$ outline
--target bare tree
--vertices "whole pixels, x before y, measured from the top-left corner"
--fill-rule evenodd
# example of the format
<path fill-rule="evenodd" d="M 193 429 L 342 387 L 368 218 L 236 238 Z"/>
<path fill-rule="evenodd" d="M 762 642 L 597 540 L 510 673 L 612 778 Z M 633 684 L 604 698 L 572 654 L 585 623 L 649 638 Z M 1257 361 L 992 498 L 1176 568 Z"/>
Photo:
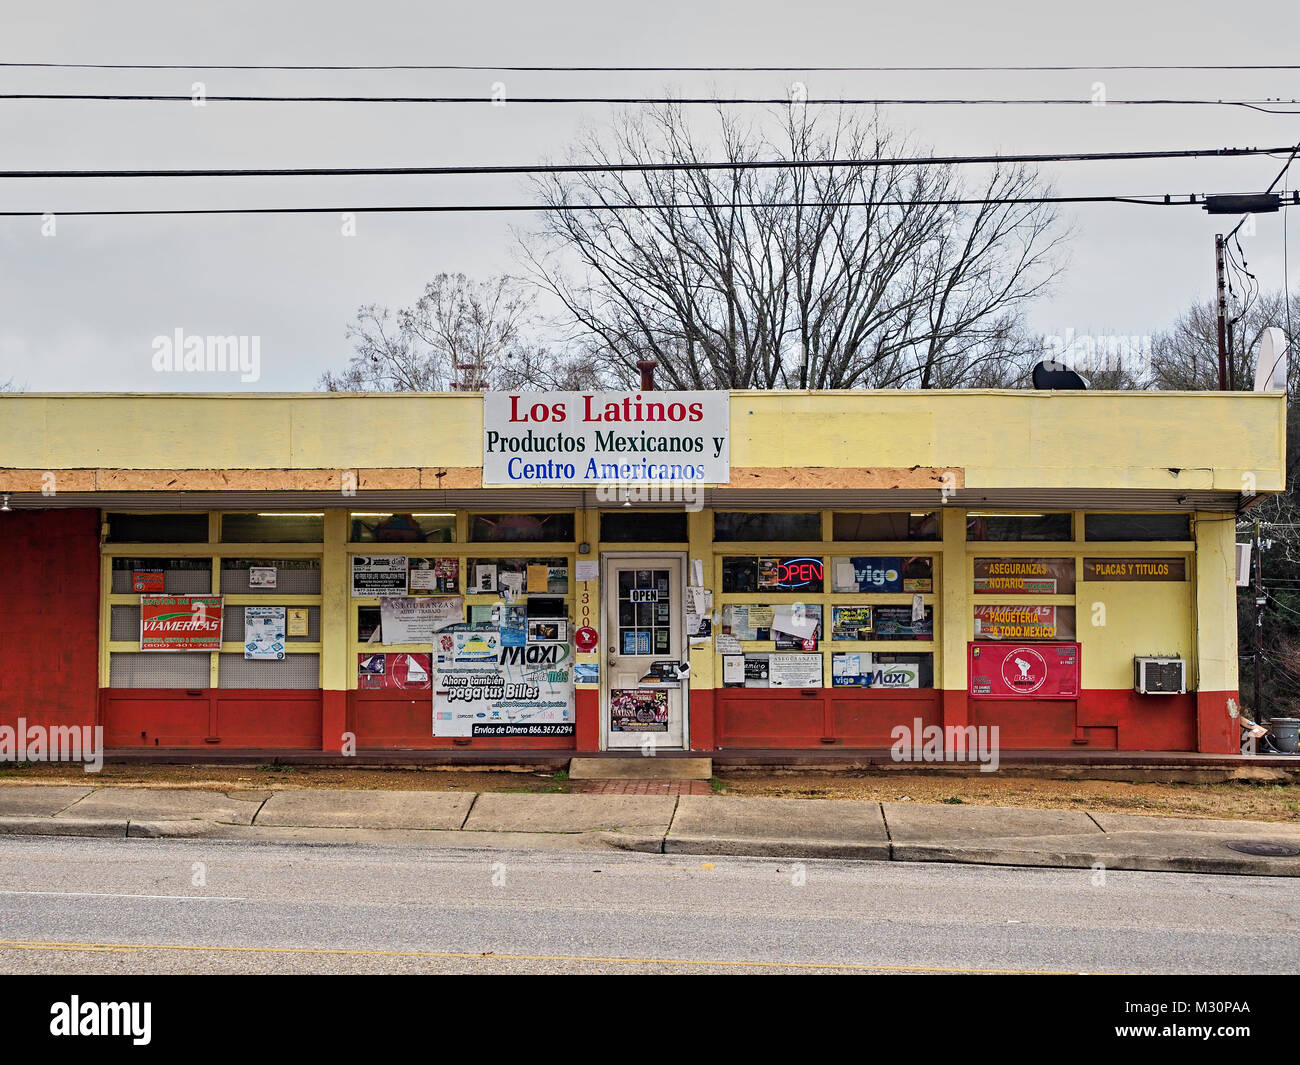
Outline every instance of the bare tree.
<path fill-rule="evenodd" d="M 541 231 L 522 242 L 527 275 L 561 302 L 573 324 L 572 336 L 588 344 L 606 373 L 623 382 L 632 381 L 637 358 L 656 357 L 666 386 L 682 388 L 790 388 L 945 387 L 1004 374 L 991 365 L 1010 356 L 1021 341 L 1021 308 L 1057 274 L 1053 259 L 1063 235 L 1048 204 L 1031 201 L 1046 188 L 1025 166 L 992 165 L 978 185 L 968 185 L 947 165 L 857 165 L 763 169 L 623 171 L 550 176 L 538 183 L 547 212 Z M 783 114 L 778 145 L 725 111 L 719 111 L 716 148 L 689 125 L 681 106 L 666 106 L 620 120 L 611 134 L 587 133 L 573 148 L 574 157 L 619 164 L 738 162 L 774 157 L 794 161 L 920 155 L 906 139 L 886 129 L 877 117 L 865 122 L 837 117 L 825 126 L 802 105 Z M 999 201 L 966 205 L 951 202 L 966 199 Z"/>
<path fill-rule="evenodd" d="M 582 361 L 558 357 L 536 338 L 539 322 L 532 295 L 505 276 L 474 282 L 462 274 L 441 273 L 427 284 L 423 293 L 412 307 L 395 311 L 374 304 L 361 307 L 346 334 L 354 342 L 354 354 L 343 371 L 323 373 L 317 386 L 328 391 L 442 391 L 452 389 L 512 388 L 526 384 L 549 388 L 585 387 Z"/>

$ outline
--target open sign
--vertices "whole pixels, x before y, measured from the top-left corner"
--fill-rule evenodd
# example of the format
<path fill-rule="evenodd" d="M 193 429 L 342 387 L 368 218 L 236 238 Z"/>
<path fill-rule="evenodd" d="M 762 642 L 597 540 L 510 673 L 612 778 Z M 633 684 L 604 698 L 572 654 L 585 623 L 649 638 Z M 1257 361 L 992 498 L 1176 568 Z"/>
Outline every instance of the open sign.
<path fill-rule="evenodd" d="M 797 588 L 823 581 L 824 571 L 822 560 L 813 558 L 798 558 L 779 562 L 777 566 L 777 586 L 784 588 Z"/>

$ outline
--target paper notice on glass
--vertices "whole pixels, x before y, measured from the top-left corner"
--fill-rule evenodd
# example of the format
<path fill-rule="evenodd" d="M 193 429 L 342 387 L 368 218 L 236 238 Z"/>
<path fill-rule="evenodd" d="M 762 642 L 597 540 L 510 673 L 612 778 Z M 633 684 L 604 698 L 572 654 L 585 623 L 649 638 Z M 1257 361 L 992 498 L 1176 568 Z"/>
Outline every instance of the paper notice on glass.
<path fill-rule="evenodd" d="M 719 633 L 715 638 L 716 647 L 718 652 L 724 655 L 743 655 L 743 650 L 739 640 L 728 634 Z"/>
<path fill-rule="evenodd" d="M 544 594 L 548 592 L 548 566 L 544 564 L 539 565 L 529 564 L 527 568 L 527 592 L 532 593 L 540 593 Z"/>
<path fill-rule="evenodd" d="M 723 655 L 723 685 L 730 685 L 743 686 L 745 678 L 745 661 L 743 655 Z"/>
<path fill-rule="evenodd" d="M 911 621 L 922 621 L 925 616 L 925 609 L 922 595 L 918 594 L 913 596 L 911 610 Z"/>
<path fill-rule="evenodd" d="M 712 632 L 712 611 L 713 600 L 711 591 L 692 586 L 688 588 L 686 622 L 686 632 L 692 643 L 698 645 L 705 643 Z"/>
<path fill-rule="evenodd" d="M 836 560 L 834 564 L 833 591 L 849 591 L 854 592 L 858 591 L 858 584 L 855 567 L 849 562 Z"/>
<path fill-rule="evenodd" d="M 863 675 L 863 666 L 864 658 L 869 664 L 870 654 L 851 654 L 839 653 L 832 656 L 832 671 L 833 681 L 836 686 L 843 686 L 849 677 L 855 679 Z"/>
<path fill-rule="evenodd" d="M 512 601 L 523 592 L 524 584 L 524 574 L 513 572 L 506 572 L 499 575 L 499 582 L 502 589 L 506 594 L 507 599 Z"/>
<path fill-rule="evenodd" d="M 773 654 L 769 656 L 769 683 L 772 688 L 786 688 L 799 687 L 820 688 L 823 682 L 821 654 L 794 654 Z"/>
<path fill-rule="evenodd" d="M 265 588 L 274 589 L 277 585 L 277 567 L 258 567 L 254 566 L 249 568 L 249 588 Z"/>
<path fill-rule="evenodd" d="M 305 637 L 309 635 L 310 621 L 309 609 L 305 607 L 289 607 L 287 611 L 287 635 Z"/>
<path fill-rule="evenodd" d="M 599 560 L 578 560 L 576 564 L 576 581 L 581 582 L 593 581 L 599 578 Z"/>
<path fill-rule="evenodd" d="M 493 565 L 477 565 L 475 568 L 474 589 L 478 594 L 495 594 L 497 590 L 497 567 Z"/>
<path fill-rule="evenodd" d="M 432 643 L 434 633 L 454 624 L 459 624 L 463 618 L 463 596 L 450 597 L 384 597 L 380 604 L 382 641 L 385 645 L 421 643 Z"/>
<path fill-rule="evenodd" d="M 769 627 L 774 630 L 804 639 L 814 639 L 820 620 L 820 616 L 804 609 L 782 606 L 776 608 Z M 754 614 L 751 608 L 751 621 Z"/>
<path fill-rule="evenodd" d="M 251 660 L 281 660 L 285 658 L 285 630 L 286 608 L 282 606 L 246 606 L 244 610 L 244 658 Z"/>

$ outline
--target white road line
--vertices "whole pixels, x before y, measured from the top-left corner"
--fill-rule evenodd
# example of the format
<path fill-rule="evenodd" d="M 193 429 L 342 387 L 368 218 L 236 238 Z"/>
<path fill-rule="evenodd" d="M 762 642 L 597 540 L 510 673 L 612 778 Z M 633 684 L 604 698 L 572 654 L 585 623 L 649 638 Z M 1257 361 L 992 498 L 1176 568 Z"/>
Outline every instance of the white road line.
<path fill-rule="evenodd" d="M 0 895 L 9 896 L 75 897 L 188 901 L 249 901 L 244 897 L 153 895 L 122 893 L 61 892 L 13 890 L 0 890 Z"/>

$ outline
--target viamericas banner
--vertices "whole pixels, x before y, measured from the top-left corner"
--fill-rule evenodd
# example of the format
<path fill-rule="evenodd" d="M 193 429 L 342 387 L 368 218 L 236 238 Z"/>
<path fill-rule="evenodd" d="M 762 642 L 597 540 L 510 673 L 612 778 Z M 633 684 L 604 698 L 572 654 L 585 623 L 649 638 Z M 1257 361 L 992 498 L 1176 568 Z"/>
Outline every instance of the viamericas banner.
<path fill-rule="evenodd" d="M 730 479 L 729 448 L 729 394 L 725 392 L 655 392 L 617 392 L 487 393 L 484 397 L 483 485 L 488 486 L 638 484 L 727 484 Z"/>

